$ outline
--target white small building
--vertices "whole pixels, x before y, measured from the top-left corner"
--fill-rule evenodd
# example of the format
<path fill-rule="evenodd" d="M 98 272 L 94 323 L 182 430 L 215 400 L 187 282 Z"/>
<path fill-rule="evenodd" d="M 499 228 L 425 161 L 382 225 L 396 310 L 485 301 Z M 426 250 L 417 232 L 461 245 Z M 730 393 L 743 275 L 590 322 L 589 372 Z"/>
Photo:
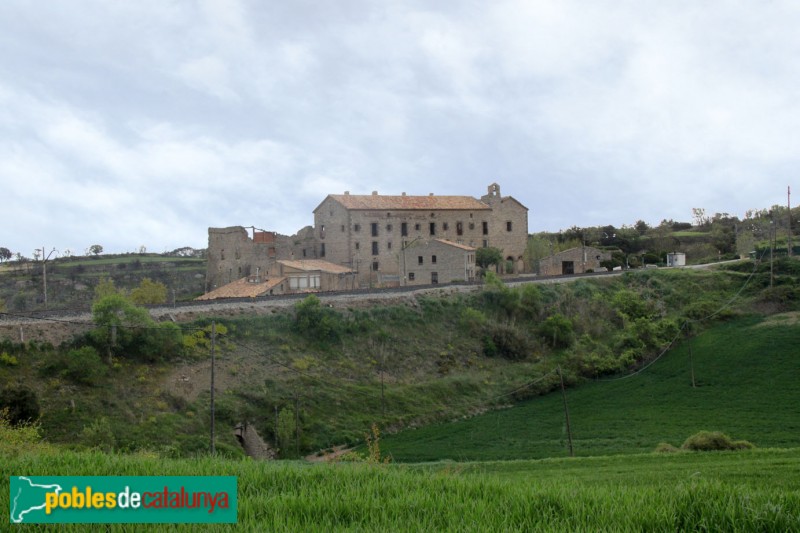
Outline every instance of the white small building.
<path fill-rule="evenodd" d="M 674 252 L 672 253 L 668 253 L 666 257 L 666 262 L 668 267 L 681 267 L 686 265 L 686 253 Z"/>

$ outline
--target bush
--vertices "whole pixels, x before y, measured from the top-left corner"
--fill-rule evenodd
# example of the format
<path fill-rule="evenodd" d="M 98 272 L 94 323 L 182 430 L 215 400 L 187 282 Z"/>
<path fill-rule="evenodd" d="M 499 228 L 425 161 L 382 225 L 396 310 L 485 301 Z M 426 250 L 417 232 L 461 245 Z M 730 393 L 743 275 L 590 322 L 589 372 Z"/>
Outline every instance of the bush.
<path fill-rule="evenodd" d="M 77 383 L 88 385 L 92 385 L 101 377 L 105 374 L 107 370 L 96 350 L 90 346 L 86 346 L 81 348 L 70 350 L 63 358 L 64 367 L 62 373 L 67 378 Z"/>
<path fill-rule="evenodd" d="M 488 327 L 483 339 L 483 348 L 484 354 L 488 357 L 499 356 L 511 360 L 523 360 L 531 353 L 531 347 L 528 341 L 518 330 L 513 327 L 508 325 L 495 323 Z"/>
<path fill-rule="evenodd" d="M 737 450 L 750 449 L 755 448 L 753 444 L 745 440 L 734 441 L 722 432 L 714 431 L 701 431 L 686 439 L 681 448 L 685 450 L 696 451 L 708 451 Z"/>
<path fill-rule="evenodd" d="M 556 313 L 545 320 L 539 328 L 539 334 L 546 340 L 551 343 L 554 348 L 563 348 L 571 346 L 574 340 L 574 334 L 572 321 L 563 315 Z"/>
<path fill-rule="evenodd" d="M 0 391 L 0 410 L 6 410 L 6 419 L 12 425 L 17 425 L 34 422 L 39 418 L 40 413 L 40 409 L 37 396 L 35 392 L 29 388 L 24 386 L 6 388 Z"/>

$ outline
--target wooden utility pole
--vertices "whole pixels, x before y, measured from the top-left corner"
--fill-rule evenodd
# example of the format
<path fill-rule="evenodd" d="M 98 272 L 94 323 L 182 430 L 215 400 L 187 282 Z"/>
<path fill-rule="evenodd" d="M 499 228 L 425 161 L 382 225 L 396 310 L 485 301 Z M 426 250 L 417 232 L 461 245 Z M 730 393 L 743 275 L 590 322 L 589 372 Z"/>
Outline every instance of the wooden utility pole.
<path fill-rule="evenodd" d="M 790 194 L 791 196 L 790 186 L 787 186 L 787 208 L 788 214 L 787 247 L 787 252 L 789 257 L 793 256 L 792 245 L 792 218 L 791 209 Z"/>
<path fill-rule="evenodd" d="M 688 351 L 690 367 L 691 378 L 692 388 L 696 388 L 695 376 L 694 372 L 693 363 L 693 356 L 691 342 L 691 337 L 690 333 L 687 328 L 687 337 Z"/>
<path fill-rule="evenodd" d="M 570 457 L 574 457 L 573 443 L 572 440 L 570 423 L 569 414 L 564 384 L 563 377 L 560 366 L 556 368 L 559 375 L 564 407 L 566 426 L 568 438 L 569 453 Z"/>
<path fill-rule="evenodd" d="M 215 342 L 216 334 L 215 321 L 212 321 L 211 334 L 211 372 L 210 395 L 210 448 L 211 454 L 215 454 Z"/>

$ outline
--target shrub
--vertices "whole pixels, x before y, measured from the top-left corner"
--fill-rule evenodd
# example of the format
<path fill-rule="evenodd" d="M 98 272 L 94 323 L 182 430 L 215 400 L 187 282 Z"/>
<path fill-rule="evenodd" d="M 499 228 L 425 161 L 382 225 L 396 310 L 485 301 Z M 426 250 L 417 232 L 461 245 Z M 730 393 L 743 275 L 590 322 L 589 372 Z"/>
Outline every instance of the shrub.
<path fill-rule="evenodd" d="M 675 453 L 680 451 L 680 449 L 676 447 L 671 444 L 664 442 L 660 442 L 656 447 L 654 451 L 656 453 Z"/>
<path fill-rule="evenodd" d="M 716 431 L 701 431 L 686 439 L 681 448 L 686 450 L 697 451 L 710 451 L 751 449 L 755 446 L 747 441 L 733 441 L 726 434 Z"/>
<path fill-rule="evenodd" d="M 539 327 L 539 334 L 549 342 L 551 343 L 554 348 L 563 347 L 569 347 L 574 342 L 574 334 L 572 321 L 559 313 L 557 313 L 547 318 Z"/>
<path fill-rule="evenodd" d="M 89 426 L 84 427 L 81 434 L 81 442 L 88 447 L 98 449 L 107 452 L 112 451 L 116 445 L 116 440 L 110 423 L 107 417 L 102 417 L 92 422 Z"/>
<path fill-rule="evenodd" d="M 532 350 L 527 339 L 514 327 L 508 325 L 495 323 L 488 327 L 483 339 L 484 355 L 490 357 L 499 356 L 511 360 L 521 360 L 526 358 Z"/>
<path fill-rule="evenodd" d="M 37 396 L 35 392 L 29 388 L 24 386 L 6 388 L 0 391 L 0 410 L 6 409 L 6 419 L 12 425 L 18 425 L 32 422 L 38 420 L 40 413 L 40 409 Z"/>
<path fill-rule="evenodd" d="M 21 423 L 13 424 L 10 419 L 7 409 L 0 409 L 0 447 L 7 450 L 28 450 L 31 446 L 40 442 L 41 438 L 40 427 L 38 423 Z"/>
<path fill-rule="evenodd" d="M 0 355 L 0 364 L 7 366 L 18 366 L 18 360 L 14 355 L 10 355 L 6 352 L 2 352 Z"/>

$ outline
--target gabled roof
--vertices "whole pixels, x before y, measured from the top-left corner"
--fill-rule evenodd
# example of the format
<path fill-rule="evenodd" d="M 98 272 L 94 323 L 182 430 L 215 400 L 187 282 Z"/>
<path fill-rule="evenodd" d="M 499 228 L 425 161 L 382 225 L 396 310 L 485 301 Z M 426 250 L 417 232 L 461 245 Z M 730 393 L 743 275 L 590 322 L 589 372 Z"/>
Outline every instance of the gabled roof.
<path fill-rule="evenodd" d="M 331 194 L 326 197 L 339 203 L 347 209 L 354 210 L 484 210 L 492 209 L 487 204 L 469 196 L 438 196 L 434 195 L 424 196 L 392 195 L 374 195 Z M 325 200 L 314 210 L 316 212 Z"/>
<path fill-rule="evenodd" d="M 477 248 L 443 239 L 435 239 L 435 241 L 443 244 L 447 245 L 467 251 L 475 251 Z"/>
<path fill-rule="evenodd" d="M 265 295 L 271 289 L 278 285 L 286 279 L 285 277 L 272 278 L 257 282 L 251 281 L 253 277 L 246 277 L 217 288 L 199 297 L 194 300 L 211 300 L 223 298 L 231 298 L 254 297 Z"/>
<path fill-rule="evenodd" d="M 313 260 L 279 260 L 276 262 L 288 267 L 303 271 L 318 271 L 337 274 L 350 273 L 354 272 L 352 269 L 323 260 L 315 259 Z"/>

